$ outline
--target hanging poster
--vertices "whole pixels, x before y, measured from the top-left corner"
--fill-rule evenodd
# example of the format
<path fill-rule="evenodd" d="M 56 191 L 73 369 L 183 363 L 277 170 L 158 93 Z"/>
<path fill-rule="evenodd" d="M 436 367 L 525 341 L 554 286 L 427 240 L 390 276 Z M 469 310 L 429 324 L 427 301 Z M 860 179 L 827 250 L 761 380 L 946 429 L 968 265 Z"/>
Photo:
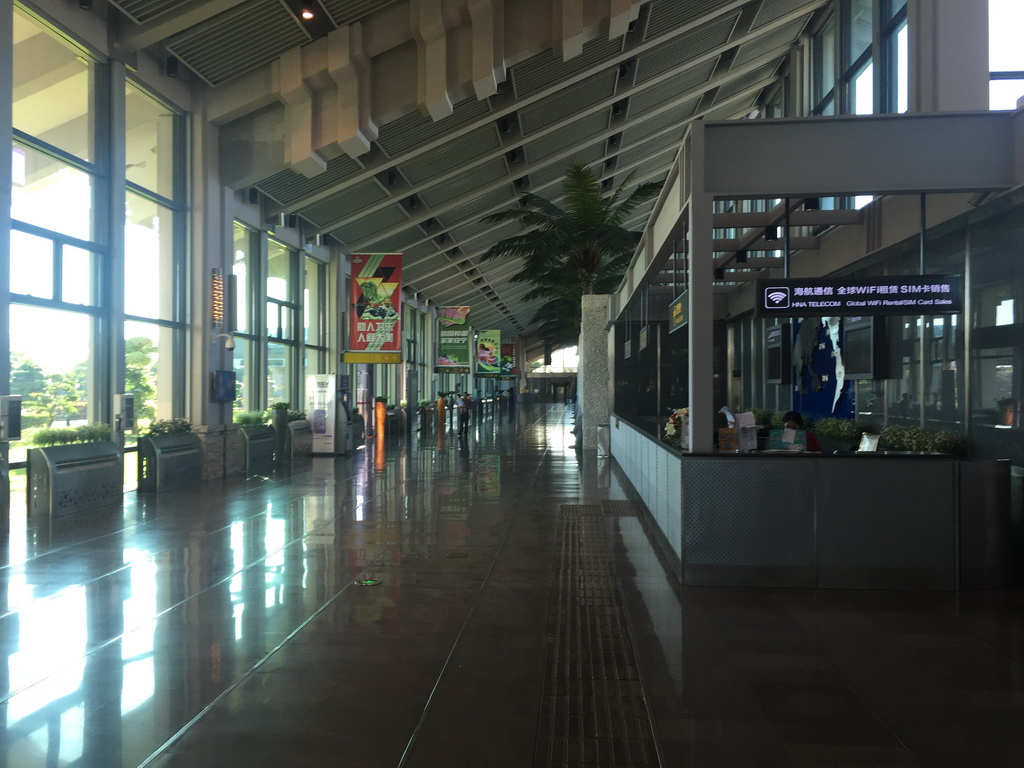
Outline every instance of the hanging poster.
<path fill-rule="evenodd" d="M 435 367 L 435 373 L 444 373 L 467 374 L 471 372 L 470 331 L 467 320 L 470 310 L 469 306 L 453 306 L 449 307 L 439 307 L 437 311 L 438 335 L 438 351 Z"/>
<path fill-rule="evenodd" d="M 500 360 L 501 338 L 500 330 L 478 331 L 475 354 L 477 375 L 490 376 L 498 376 L 501 372 Z"/>
<path fill-rule="evenodd" d="M 349 343 L 344 359 L 345 363 L 401 363 L 402 345 L 401 322 L 401 254 L 354 254 L 352 258 L 352 270 L 350 286 Z"/>
<path fill-rule="evenodd" d="M 514 344 L 501 344 L 501 378 L 513 378 L 518 375 L 518 368 L 516 360 L 517 346 Z"/>
<path fill-rule="evenodd" d="M 437 317 L 439 326 L 443 327 L 462 326 L 466 325 L 469 312 L 471 308 L 468 306 L 451 306 L 449 307 L 439 307 L 437 311 Z"/>

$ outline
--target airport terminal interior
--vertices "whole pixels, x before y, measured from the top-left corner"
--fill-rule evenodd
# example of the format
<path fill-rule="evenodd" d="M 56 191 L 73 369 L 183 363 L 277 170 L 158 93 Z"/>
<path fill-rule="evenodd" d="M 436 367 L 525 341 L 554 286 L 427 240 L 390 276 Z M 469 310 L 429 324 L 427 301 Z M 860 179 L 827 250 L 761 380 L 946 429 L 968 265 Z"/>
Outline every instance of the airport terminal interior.
<path fill-rule="evenodd" d="M 0 338 L 0 765 L 5 768 L 565 766 L 736 768 L 1013 768 L 1024 764 L 1024 165 L 1024 12 L 1011 0 L 13 0 L 0 15 L 0 126 L 13 149 L 0 159 Z M 487 257 L 495 245 L 531 231 L 508 216 L 533 195 L 559 204 L 570 164 L 587 168 L 607 198 L 653 183 L 661 190 L 621 222 L 642 236 L 614 291 L 578 297 L 579 345 L 554 340 L 524 260 Z M 821 453 L 768 449 L 810 431 L 782 428 L 786 411 L 800 412 L 825 446 Z M 735 425 L 749 413 L 762 443 Z M 856 290 L 878 299 L 839 307 Z"/>

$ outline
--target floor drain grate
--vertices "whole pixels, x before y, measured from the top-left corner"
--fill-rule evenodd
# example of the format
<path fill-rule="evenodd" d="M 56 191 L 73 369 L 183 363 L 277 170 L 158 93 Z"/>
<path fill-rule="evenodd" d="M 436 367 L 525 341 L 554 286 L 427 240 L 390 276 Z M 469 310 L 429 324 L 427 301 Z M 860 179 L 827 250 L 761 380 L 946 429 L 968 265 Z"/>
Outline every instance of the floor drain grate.
<path fill-rule="evenodd" d="M 544 683 L 535 750 L 535 768 L 582 766 L 588 764 L 624 766 L 657 766 L 659 761 L 623 607 L 614 572 L 614 562 L 600 505 L 561 505 L 556 587 L 551 599 L 546 646 Z"/>

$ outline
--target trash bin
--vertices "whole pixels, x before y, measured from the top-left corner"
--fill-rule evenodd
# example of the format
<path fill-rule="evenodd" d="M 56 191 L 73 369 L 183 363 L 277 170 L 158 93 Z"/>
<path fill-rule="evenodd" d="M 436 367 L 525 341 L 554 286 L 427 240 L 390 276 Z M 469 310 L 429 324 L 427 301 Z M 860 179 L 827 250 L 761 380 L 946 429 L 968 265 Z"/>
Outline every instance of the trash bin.
<path fill-rule="evenodd" d="M 600 424 L 597 428 L 597 456 L 600 458 L 606 458 L 610 456 L 610 429 L 609 424 Z"/>

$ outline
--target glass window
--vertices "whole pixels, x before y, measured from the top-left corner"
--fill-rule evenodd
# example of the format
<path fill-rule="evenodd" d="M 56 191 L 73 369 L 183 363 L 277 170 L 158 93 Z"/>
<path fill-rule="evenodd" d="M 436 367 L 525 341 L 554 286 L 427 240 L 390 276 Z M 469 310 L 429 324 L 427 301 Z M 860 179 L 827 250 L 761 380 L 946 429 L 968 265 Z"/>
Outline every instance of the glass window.
<path fill-rule="evenodd" d="M 176 116 L 170 108 L 157 101 L 133 84 L 127 83 L 126 88 L 126 177 L 128 181 L 168 199 L 174 199 L 174 157 Z"/>
<path fill-rule="evenodd" d="M 1015 411 L 1014 384 L 1014 361 L 1012 348 L 979 349 L 974 354 L 972 419 L 976 424 L 998 426 L 1014 426 Z"/>
<path fill-rule="evenodd" d="M 909 67 L 908 28 L 905 20 L 897 31 L 895 48 L 896 52 L 895 73 L 895 101 L 897 113 L 904 113 L 908 111 L 909 103 Z"/>
<path fill-rule="evenodd" d="M 125 243 L 125 313 L 139 317 L 174 320 L 174 214 L 170 209 L 129 191 L 126 198 Z"/>
<path fill-rule="evenodd" d="M 86 161 L 94 161 L 95 139 L 90 115 L 95 111 L 95 63 L 81 51 L 46 29 L 44 25 L 24 11 L 15 7 L 13 17 L 13 127 Z"/>
<path fill-rule="evenodd" d="M 255 233 L 236 222 L 234 226 L 234 256 L 232 272 L 236 279 L 235 298 L 236 311 L 235 324 L 235 329 L 240 332 L 245 333 L 251 332 L 252 328 L 250 316 L 251 299 L 253 287 L 253 260 L 252 255 L 255 250 Z"/>
<path fill-rule="evenodd" d="M 852 78 L 849 91 L 850 106 L 852 114 L 863 115 L 874 113 L 873 88 L 873 66 L 870 62 L 861 71 Z"/>
<path fill-rule="evenodd" d="M 988 0 L 989 46 L 990 71 L 1024 71 L 1024 48 L 1021 44 L 1020 33 L 1024 26 L 1024 5 L 1018 0 Z"/>
<path fill-rule="evenodd" d="M 267 297 L 286 301 L 290 299 L 289 290 L 292 278 L 291 268 L 292 262 L 292 251 L 283 245 L 273 240 L 269 240 L 268 247 Z"/>
<path fill-rule="evenodd" d="M 316 260 L 307 258 L 305 262 L 305 275 L 303 309 L 304 327 L 304 339 L 306 344 L 319 345 L 323 344 L 323 310 L 322 299 L 325 267 Z"/>
<path fill-rule="evenodd" d="M 233 356 L 233 366 L 236 377 L 236 399 L 233 405 L 233 411 L 243 411 L 255 409 L 253 388 L 249 373 L 255 370 L 254 350 L 255 346 L 251 340 L 243 338 L 238 338 Z"/>
<path fill-rule="evenodd" d="M 871 48 L 873 36 L 872 0 L 846 0 L 844 4 L 844 36 L 847 42 L 845 46 L 845 54 L 843 65 L 844 70 L 856 64 L 861 56 Z"/>
<path fill-rule="evenodd" d="M 90 315 L 79 312 L 70 312 L 13 303 L 10 308 L 10 350 L 12 370 L 12 393 L 22 395 L 22 410 L 25 442 L 12 444 L 10 461 L 24 461 L 26 444 L 32 429 L 36 427 L 73 426 L 90 423 L 98 417 L 91 407 L 96 402 L 90 390 L 92 383 L 88 374 L 91 352 L 93 321 Z M 40 339 L 47 339 L 49 343 L 40 343 Z"/>
<path fill-rule="evenodd" d="M 833 91 L 836 80 L 836 31 L 834 18 L 830 18 L 813 42 L 813 98 L 818 112 L 824 114 L 820 109 L 820 105 Z"/>
<path fill-rule="evenodd" d="M 269 342 L 267 346 L 267 405 L 274 402 L 292 402 L 291 370 L 293 369 L 293 348 L 289 345 L 273 342 Z"/>
<path fill-rule="evenodd" d="M 13 219 L 83 240 L 93 240 L 93 180 L 90 175 L 56 158 L 15 140 L 12 151 L 14 166 L 12 177 L 12 200 L 11 215 Z"/>
<path fill-rule="evenodd" d="M 990 81 L 990 109 L 997 110 L 1015 110 L 1019 101 L 1024 95 L 1024 78 L 1020 79 L 998 79 Z"/>
<path fill-rule="evenodd" d="M 54 245 L 51 240 L 15 230 L 11 231 L 10 262 L 10 289 L 12 293 L 47 299 L 54 299 L 54 281 L 53 277 Z"/>
<path fill-rule="evenodd" d="M 135 410 L 138 421 L 144 426 L 153 420 L 173 418 L 173 369 L 174 329 L 152 323 L 136 322 L 125 322 L 125 392 L 135 393 Z"/>
<path fill-rule="evenodd" d="M 64 244 L 61 254 L 61 300 L 67 303 L 86 305 L 92 305 L 99 304 L 93 290 L 94 254 L 88 250 Z"/>

